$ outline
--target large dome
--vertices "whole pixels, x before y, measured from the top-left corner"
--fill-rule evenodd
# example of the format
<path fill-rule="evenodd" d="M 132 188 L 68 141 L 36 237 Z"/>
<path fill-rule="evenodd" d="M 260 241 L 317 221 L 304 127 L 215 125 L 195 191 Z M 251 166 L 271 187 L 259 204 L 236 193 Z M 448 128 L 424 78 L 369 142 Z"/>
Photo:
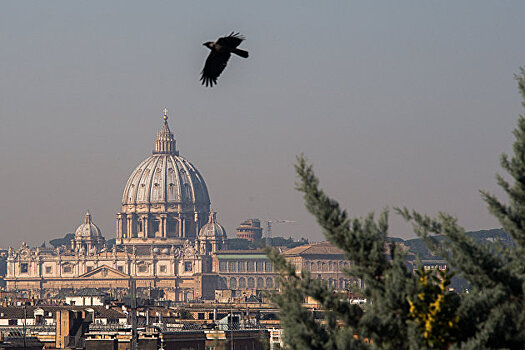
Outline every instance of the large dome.
<path fill-rule="evenodd" d="M 125 187 L 122 200 L 122 205 L 145 203 L 151 203 L 180 204 L 184 207 L 191 206 L 209 205 L 210 201 L 206 185 L 203 178 L 196 168 L 187 160 L 181 156 L 169 154 L 155 154 L 138 165 L 129 178 Z"/>
<path fill-rule="evenodd" d="M 129 178 L 125 187 L 122 200 L 122 205 L 146 203 L 180 204 L 184 207 L 209 206 L 210 202 L 207 188 L 203 178 L 196 168 L 187 160 L 179 155 L 175 147 L 175 141 L 167 123 L 167 116 L 165 116 L 164 124 L 158 135 L 153 154 L 138 165 Z"/>
<path fill-rule="evenodd" d="M 164 121 L 162 128 L 158 133 L 153 154 L 138 165 L 132 173 L 127 182 L 123 192 L 122 203 L 122 212 L 117 215 L 117 237 L 121 243 L 154 243 L 153 239 L 163 241 L 168 244 L 167 239 L 176 239 L 193 238 L 197 236 L 200 229 L 205 223 L 210 211 L 210 200 L 206 184 L 201 174 L 188 160 L 180 156 L 176 148 L 176 142 L 167 122 L 167 110 L 165 110 Z"/>

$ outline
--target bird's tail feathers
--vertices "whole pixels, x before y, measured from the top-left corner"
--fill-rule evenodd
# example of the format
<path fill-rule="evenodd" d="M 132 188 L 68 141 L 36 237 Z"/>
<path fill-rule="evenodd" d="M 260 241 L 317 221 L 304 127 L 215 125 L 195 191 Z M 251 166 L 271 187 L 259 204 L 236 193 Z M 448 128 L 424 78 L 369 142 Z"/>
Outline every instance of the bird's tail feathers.
<path fill-rule="evenodd" d="M 246 58 L 250 55 L 249 54 L 247 51 L 239 49 L 234 49 L 236 50 L 231 51 L 235 54 L 241 57 Z"/>

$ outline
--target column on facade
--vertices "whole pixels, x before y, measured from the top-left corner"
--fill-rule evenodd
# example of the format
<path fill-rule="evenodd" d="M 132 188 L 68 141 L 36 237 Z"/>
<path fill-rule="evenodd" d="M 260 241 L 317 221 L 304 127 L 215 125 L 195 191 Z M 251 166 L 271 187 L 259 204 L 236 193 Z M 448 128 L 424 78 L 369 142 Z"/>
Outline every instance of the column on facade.
<path fill-rule="evenodd" d="M 122 213 L 118 213 L 117 216 L 117 238 L 125 238 L 127 235 L 127 231 L 128 227 L 127 222 L 127 218 L 126 214 Z"/>
<path fill-rule="evenodd" d="M 199 221 L 199 216 L 198 212 L 195 212 L 194 217 L 194 221 L 195 225 L 194 229 L 195 229 L 194 233 L 194 237 L 198 237 L 199 233 L 199 226 L 200 228 Z"/>
<path fill-rule="evenodd" d="M 143 215 L 143 237 L 149 237 L 150 233 L 150 221 L 149 216 L 147 213 L 144 217 Z"/>
<path fill-rule="evenodd" d="M 133 228 L 134 214 L 130 214 L 130 215 L 126 217 L 126 221 L 127 231 L 125 236 L 123 237 L 130 238 L 132 237 L 134 232 Z"/>
<path fill-rule="evenodd" d="M 166 214 L 161 214 L 160 217 L 161 222 L 160 225 L 159 229 L 161 233 L 161 237 L 166 238 L 167 236 L 167 223 L 168 219 Z"/>
<path fill-rule="evenodd" d="M 38 258 L 38 269 L 37 276 L 40 277 L 43 275 L 42 266 L 43 262 L 42 261 L 39 256 Z"/>

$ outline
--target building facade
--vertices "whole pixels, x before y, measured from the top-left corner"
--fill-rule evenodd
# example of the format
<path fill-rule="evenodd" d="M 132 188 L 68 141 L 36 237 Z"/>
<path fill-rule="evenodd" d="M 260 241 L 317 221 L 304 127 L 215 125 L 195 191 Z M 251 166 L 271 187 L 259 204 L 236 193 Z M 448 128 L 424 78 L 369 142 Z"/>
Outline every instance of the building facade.
<path fill-rule="evenodd" d="M 237 238 L 245 239 L 253 243 L 253 242 L 258 241 L 262 239 L 262 228 L 259 219 L 248 219 L 241 223 L 237 230 L 236 229 Z"/>
<path fill-rule="evenodd" d="M 6 286 L 8 290 L 27 290 L 34 295 L 47 296 L 52 295 L 62 289 L 75 289 L 87 286 L 106 289 L 127 288 L 131 278 L 136 279 L 138 287 L 159 288 L 165 292 L 165 297 L 173 300 L 186 301 L 211 295 L 218 278 L 212 274 L 212 255 L 222 248 L 226 235 L 224 228 L 217 222 L 215 213 L 210 213 L 210 201 L 205 181 L 194 165 L 179 154 L 174 136 L 169 127 L 165 110 L 163 126 L 157 135 L 153 154 L 140 163 L 131 174 L 124 188 L 122 200 L 122 211 L 116 215 L 116 243 L 112 248 L 108 248 L 100 231 L 89 212 L 85 216 L 83 222 L 77 229 L 71 245 L 54 248 L 32 248 L 23 243 L 19 249 L 9 249 L 7 259 Z"/>
<path fill-rule="evenodd" d="M 210 200 L 206 184 L 202 176 L 193 164 L 179 154 L 174 136 L 168 125 L 168 116 L 165 110 L 163 125 L 157 136 L 153 153 L 133 170 L 124 187 L 121 212 L 116 215 L 116 244 L 109 248 L 91 214 L 87 211 L 80 226 L 76 229 L 74 238 L 70 245 L 53 248 L 43 247 L 30 247 L 24 243 L 17 249 L 8 248 L 7 257 L 6 289 L 13 291 L 27 291 L 31 296 L 50 297 L 65 289 L 80 289 L 88 286 L 107 290 L 127 289 L 132 278 L 139 288 L 154 288 L 160 290 L 164 298 L 176 301 L 191 301 L 197 299 L 214 299 L 217 291 L 231 291 L 231 296 L 247 295 L 278 288 L 278 276 L 264 252 L 259 250 L 241 251 L 228 251 L 223 249 L 227 231 L 217 222 L 216 213 L 210 211 Z M 285 257 L 296 265 L 298 270 L 305 270 L 339 288 L 343 288 L 351 283 L 341 271 L 349 265 L 340 251 L 325 242 L 293 248 L 284 252 Z M 254 241 L 262 238 L 262 230 L 259 220 L 251 219 L 243 222 L 237 230 L 238 237 Z"/>

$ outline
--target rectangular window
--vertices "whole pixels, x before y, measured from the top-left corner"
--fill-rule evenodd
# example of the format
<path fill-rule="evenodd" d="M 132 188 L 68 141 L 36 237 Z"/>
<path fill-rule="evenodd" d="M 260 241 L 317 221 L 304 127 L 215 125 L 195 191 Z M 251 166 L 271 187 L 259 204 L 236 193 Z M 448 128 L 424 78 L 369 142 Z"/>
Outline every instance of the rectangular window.
<path fill-rule="evenodd" d="M 138 266 L 138 272 L 143 273 L 147 272 L 148 268 L 149 267 L 145 264 L 142 264 Z"/>
<path fill-rule="evenodd" d="M 184 267 L 184 271 L 188 272 L 192 271 L 192 263 L 190 262 L 185 262 Z"/>
<path fill-rule="evenodd" d="M 71 273 L 72 271 L 72 267 L 70 265 L 67 265 L 63 266 L 63 272 L 66 273 Z"/>
<path fill-rule="evenodd" d="M 87 272 L 91 272 L 93 269 L 93 267 L 92 266 L 88 266 L 87 268 Z"/>
<path fill-rule="evenodd" d="M 222 272 L 226 272 L 227 270 L 227 262 L 225 261 L 219 261 L 219 271 Z"/>
<path fill-rule="evenodd" d="M 124 266 L 120 265 L 118 267 L 117 265 L 117 269 L 119 272 L 123 272 L 123 267 Z"/>
<path fill-rule="evenodd" d="M 46 266 L 45 271 L 46 274 L 51 274 L 52 272 L 52 267 L 50 266 Z"/>
<path fill-rule="evenodd" d="M 21 263 L 20 268 L 20 272 L 23 273 L 28 273 L 28 263 Z"/>
<path fill-rule="evenodd" d="M 238 264 L 238 272 L 245 272 L 246 270 L 246 262 L 244 261 L 239 261 Z"/>
<path fill-rule="evenodd" d="M 247 264 L 247 271 L 250 272 L 254 272 L 255 270 L 255 262 L 253 261 L 248 261 Z"/>
<path fill-rule="evenodd" d="M 161 265 L 159 270 L 161 273 L 165 273 L 167 270 L 166 266 L 165 265 Z"/>
<path fill-rule="evenodd" d="M 265 272 L 272 272 L 272 263 L 270 261 L 266 261 L 265 264 Z M 300 266 L 301 265 L 297 265 L 297 270 L 299 270 Z"/>
<path fill-rule="evenodd" d="M 228 268 L 230 273 L 231 272 L 236 272 L 236 261 L 229 261 Z"/>

